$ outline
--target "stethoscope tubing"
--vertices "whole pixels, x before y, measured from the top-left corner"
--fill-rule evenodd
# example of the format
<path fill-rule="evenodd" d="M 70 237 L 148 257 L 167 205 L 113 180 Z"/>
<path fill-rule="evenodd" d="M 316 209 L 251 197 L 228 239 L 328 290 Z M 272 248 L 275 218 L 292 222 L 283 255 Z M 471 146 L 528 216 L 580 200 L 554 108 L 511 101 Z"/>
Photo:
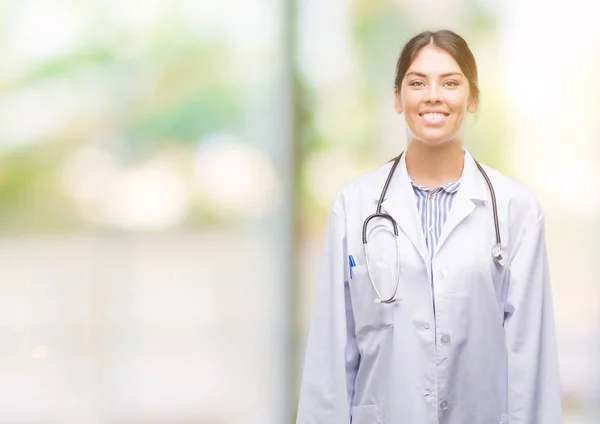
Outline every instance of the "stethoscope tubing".
<path fill-rule="evenodd" d="M 367 217 L 363 223 L 362 236 L 365 258 L 366 269 L 373 288 L 377 296 L 376 303 L 390 304 L 398 300 L 397 293 L 399 287 L 400 273 L 400 249 L 398 225 L 391 215 L 381 212 L 382 205 L 390 183 L 396 169 L 404 153 L 403 151 L 394 161 L 386 180 L 377 204 L 377 208 L 375 213 Z M 368 244 L 367 235 L 368 225 L 371 220 L 377 218 L 385 219 L 391 222 L 395 239 L 397 263 L 396 282 L 394 292 L 391 297 L 384 299 L 377 288 L 370 270 L 368 256 Z M 481 165 L 476 161 L 474 162 L 486 182 L 491 196 L 496 240 L 496 244 L 492 248 L 492 255 L 495 261 L 500 265 L 503 258 L 496 197 L 494 188 L 489 177 Z"/>

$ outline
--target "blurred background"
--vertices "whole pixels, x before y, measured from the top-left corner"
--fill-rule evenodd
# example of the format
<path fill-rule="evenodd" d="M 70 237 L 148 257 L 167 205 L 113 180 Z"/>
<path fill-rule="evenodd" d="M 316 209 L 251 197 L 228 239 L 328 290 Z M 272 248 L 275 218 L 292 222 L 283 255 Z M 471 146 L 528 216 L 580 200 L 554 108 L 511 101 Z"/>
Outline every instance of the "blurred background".
<path fill-rule="evenodd" d="M 403 44 L 420 30 L 450 28 L 465 36 L 478 60 L 482 98 L 480 111 L 468 124 L 466 146 L 476 158 L 533 188 L 545 210 L 563 385 L 565 424 L 600 424 L 600 283 L 598 275 L 600 196 L 600 37 L 594 5 L 586 1 L 490 0 L 403 1 L 399 0 L 0 0 L 0 423 L 277 424 L 293 423 L 315 281 L 328 212 L 334 194 L 343 183 L 386 162 L 405 146 L 404 123 L 392 110 L 395 63 Z"/>

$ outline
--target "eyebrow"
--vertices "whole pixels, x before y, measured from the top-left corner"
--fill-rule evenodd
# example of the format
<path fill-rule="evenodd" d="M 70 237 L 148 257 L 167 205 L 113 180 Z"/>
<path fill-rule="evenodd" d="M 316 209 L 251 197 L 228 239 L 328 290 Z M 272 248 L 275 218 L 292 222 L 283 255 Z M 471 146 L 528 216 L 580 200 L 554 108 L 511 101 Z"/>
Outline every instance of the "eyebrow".
<path fill-rule="evenodd" d="M 443 78 L 445 78 L 451 76 L 463 76 L 463 74 L 459 72 L 448 72 L 450 73 L 446 73 L 439 75 Z M 425 74 L 420 72 L 416 72 L 412 71 L 414 72 L 409 72 L 405 75 L 408 76 L 412 75 L 425 78 L 428 76 Z"/>

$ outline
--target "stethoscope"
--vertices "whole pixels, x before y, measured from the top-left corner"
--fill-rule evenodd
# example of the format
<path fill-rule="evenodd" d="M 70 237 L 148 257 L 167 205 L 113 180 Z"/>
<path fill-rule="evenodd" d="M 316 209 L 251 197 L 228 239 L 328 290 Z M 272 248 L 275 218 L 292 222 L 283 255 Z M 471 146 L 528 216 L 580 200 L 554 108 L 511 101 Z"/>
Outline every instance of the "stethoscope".
<path fill-rule="evenodd" d="M 389 186 L 391 180 L 396 168 L 400 161 L 404 152 L 402 152 L 395 160 L 389 173 L 377 204 L 377 209 L 375 213 L 366 218 L 363 224 L 362 234 L 362 238 L 364 249 L 366 268 L 373 288 L 377 296 L 374 303 L 385 304 L 389 304 L 402 299 L 397 296 L 400 278 L 400 245 L 398 227 L 396 222 L 389 214 L 381 212 L 381 207 Z M 375 218 L 382 218 L 391 222 L 392 224 L 396 248 L 396 260 L 397 264 L 396 271 L 396 279 L 394 292 L 391 297 L 384 300 L 374 281 L 369 265 L 367 242 L 367 231 L 369 222 Z M 475 161 L 476 165 L 486 182 L 491 195 L 494 221 L 496 238 L 496 244 L 492 246 L 491 252 L 496 264 L 503 265 L 504 256 L 501 245 L 501 240 L 495 192 L 492 184 L 487 174 L 479 163 Z"/>

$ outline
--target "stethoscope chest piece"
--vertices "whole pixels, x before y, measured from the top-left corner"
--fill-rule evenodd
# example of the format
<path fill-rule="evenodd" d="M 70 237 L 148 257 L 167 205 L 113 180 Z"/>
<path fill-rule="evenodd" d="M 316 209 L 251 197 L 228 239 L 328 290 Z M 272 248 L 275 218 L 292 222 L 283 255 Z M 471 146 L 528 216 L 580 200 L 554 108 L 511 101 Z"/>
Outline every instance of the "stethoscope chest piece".
<path fill-rule="evenodd" d="M 496 263 L 501 266 L 504 266 L 506 262 L 505 254 L 503 250 L 502 249 L 501 244 L 497 243 L 492 248 L 492 255 Z"/>

